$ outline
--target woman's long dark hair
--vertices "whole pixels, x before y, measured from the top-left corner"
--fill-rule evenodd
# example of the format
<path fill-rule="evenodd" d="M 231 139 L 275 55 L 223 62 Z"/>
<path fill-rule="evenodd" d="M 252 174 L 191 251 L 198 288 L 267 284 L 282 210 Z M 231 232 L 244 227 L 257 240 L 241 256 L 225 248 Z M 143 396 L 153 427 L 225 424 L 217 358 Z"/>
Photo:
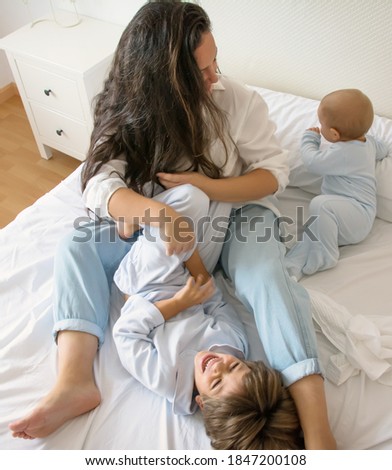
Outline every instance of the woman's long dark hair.
<path fill-rule="evenodd" d="M 226 117 L 214 103 L 203 82 L 203 78 L 194 57 L 194 51 L 201 43 L 203 34 L 209 32 L 211 27 L 209 18 L 202 8 L 192 3 L 158 2 L 147 3 L 137 13 L 124 31 L 118 45 L 110 72 L 103 89 L 96 99 L 93 129 L 90 146 L 82 176 L 82 187 L 85 188 L 89 179 L 97 173 L 104 163 L 124 155 L 127 163 L 124 181 L 128 186 L 141 194 L 144 183 L 156 180 L 155 173 L 175 171 L 180 161 L 187 161 L 187 171 L 201 171 L 213 178 L 219 177 L 221 169 L 212 162 L 209 153 L 211 142 L 220 139 L 228 156 L 225 139 Z"/>

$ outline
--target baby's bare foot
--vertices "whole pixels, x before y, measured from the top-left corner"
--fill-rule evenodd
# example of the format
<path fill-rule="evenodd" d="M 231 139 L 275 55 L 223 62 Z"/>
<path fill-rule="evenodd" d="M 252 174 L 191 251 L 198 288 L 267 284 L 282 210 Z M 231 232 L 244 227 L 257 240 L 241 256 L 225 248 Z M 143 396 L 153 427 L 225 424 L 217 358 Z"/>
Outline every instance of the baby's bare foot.
<path fill-rule="evenodd" d="M 32 411 L 25 416 L 9 424 L 9 428 L 12 432 L 13 437 L 28 439 L 44 437 L 55 431 L 67 421 L 91 410 L 100 404 L 100 393 L 94 382 L 82 385 L 65 387 L 57 386 L 46 396 L 42 399 Z"/>

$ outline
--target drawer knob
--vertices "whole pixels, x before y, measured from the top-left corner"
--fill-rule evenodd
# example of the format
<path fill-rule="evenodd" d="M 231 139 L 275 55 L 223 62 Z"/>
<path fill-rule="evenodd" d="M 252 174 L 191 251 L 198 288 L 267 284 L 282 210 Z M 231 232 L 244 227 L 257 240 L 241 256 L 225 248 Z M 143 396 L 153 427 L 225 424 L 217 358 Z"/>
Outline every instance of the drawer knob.
<path fill-rule="evenodd" d="M 56 130 L 57 135 L 60 136 L 63 134 L 63 130 L 61 129 L 57 129 L 59 130 Z"/>
<path fill-rule="evenodd" d="M 52 90 L 50 89 L 45 89 L 44 92 L 46 96 L 49 96 L 51 94 Z"/>

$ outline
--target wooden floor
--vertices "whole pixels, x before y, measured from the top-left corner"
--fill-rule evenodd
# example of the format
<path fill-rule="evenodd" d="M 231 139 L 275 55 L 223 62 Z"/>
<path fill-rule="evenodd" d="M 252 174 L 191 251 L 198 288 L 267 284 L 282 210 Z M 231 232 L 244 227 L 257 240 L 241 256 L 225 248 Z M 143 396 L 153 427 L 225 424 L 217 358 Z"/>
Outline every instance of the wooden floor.
<path fill-rule="evenodd" d="M 53 157 L 48 160 L 41 158 L 37 146 L 21 101 L 19 96 L 14 96 L 0 105 L 0 228 L 2 228 L 15 218 L 17 214 L 55 186 L 81 164 L 80 161 L 56 151 L 53 152 Z"/>

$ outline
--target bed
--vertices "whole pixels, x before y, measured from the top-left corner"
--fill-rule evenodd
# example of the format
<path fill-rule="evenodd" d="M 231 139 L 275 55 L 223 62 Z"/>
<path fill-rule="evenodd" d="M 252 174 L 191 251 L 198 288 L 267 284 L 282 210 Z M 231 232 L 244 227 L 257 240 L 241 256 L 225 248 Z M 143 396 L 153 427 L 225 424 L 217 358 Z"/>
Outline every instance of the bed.
<path fill-rule="evenodd" d="M 56 348 L 51 338 L 52 318 L 52 288 L 53 254 L 59 238 L 88 217 L 80 197 L 80 168 L 31 206 L 19 214 L 15 220 L 0 232 L 0 449 L 114 449 L 152 450 L 157 449 L 210 449 L 200 413 L 187 417 L 173 416 L 170 404 L 141 386 L 121 366 L 111 336 L 111 328 L 107 330 L 106 340 L 95 362 L 95 376 L 103 398 L 101 405 L 91 412 L 71 420 L 47 438 L 31 440 L 13 439 L 7 427 L 8 423 L 31 409 L 50 388 L 56 375 Z M 301 283 L 309 290 L 321 361 L 326 375 L 325 383 L 330 421 L 339 449 L 392 449 L 392 184 L 392 111 L 390 107 L 376 116 L 371 132 L 389 143 L 390 155 L 377 165 L 378 199 L 378 216 L 369 237 L 360 244 L 341 248 L 341 260 L 335 268 L 302 279 Z M 263 96 L 269 107 L 271 117 L 277 125 L 277 135 L 283 146 L 288 149 L 291 170 L 290 185 L 279 197 L 279 208 L 291 235 L 295 237 L 301 229 L 309 202 L 319 190 L 319 181 L 304 171 L 299 158 L 299 140 L 304 129 L 316 124 L 317 99 L 301 96 L 293 84 L 292 93 L 286 86 L 262 87 L 250 77 L 239 77 Z M 262 348 L 256 334 L 252 317 L 234 297 L 230 286 L 218 274 L 218 283 L 237 308 L 247 328 L 251 345 L 251 359 L 263 357 Z M 111 327 L 119 315 L 122 299 L 114 295 L 111 307 Z M 225 2 L 227 9 L 234 15 L 234 2 Z M 391 96 L 391 91 L 385 100 L 375 100 L 382 108 Z M 224 40 L 223 30 L 218 28 L 217 34 Z M 206 8 L 214 2 L 201 2 Z M 216 12 L 212 6 L 212 20 Z"/>

